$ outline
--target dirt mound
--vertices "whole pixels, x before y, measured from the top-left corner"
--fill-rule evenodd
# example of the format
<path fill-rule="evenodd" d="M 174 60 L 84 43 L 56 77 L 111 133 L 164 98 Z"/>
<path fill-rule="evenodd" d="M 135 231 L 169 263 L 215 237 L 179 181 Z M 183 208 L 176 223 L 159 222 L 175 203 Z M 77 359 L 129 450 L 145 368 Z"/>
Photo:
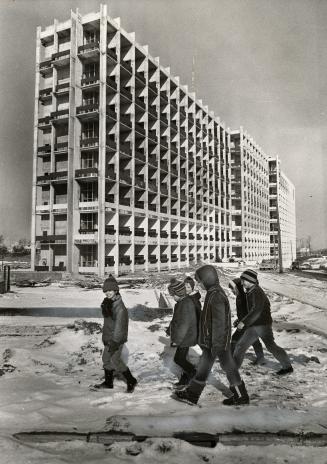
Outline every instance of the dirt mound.
<path fill-rule="evenodd" d="M 68 323 L 67 328 L 73 330 L 76 332 L 80 330 L 83 330 L 86 335 L 90 335 L 96 333 L 101 333 L 102 331 L 102 325 L 96 322 L 89 321 L 83 320 L 77 320 L 73 322 L 75 323 L 69 324 Z"/>

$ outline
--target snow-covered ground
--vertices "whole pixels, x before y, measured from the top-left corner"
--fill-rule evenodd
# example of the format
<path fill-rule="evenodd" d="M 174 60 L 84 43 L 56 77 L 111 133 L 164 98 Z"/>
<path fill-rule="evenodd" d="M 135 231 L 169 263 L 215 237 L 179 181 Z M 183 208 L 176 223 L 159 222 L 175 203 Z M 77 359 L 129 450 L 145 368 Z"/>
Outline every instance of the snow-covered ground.
<path fill-rule="evenodd" d="M 88 290 L 55 284 L 44 288 L 13 288 L 13 292 L 0 297 L 0 308 L 10 308 L 0 315 L 0 351 L 2 358 L 0 369 L 0 463 L 62 463 L 66 462 L 93 463 L 151 463 L 155 462 L 180 463 L 220 462 L 241 463 L 327 463 L 326 450 L 320 447 L 279 445 L 259 446 L 227 446 L 219 444 L 213 449 L 194 446 L 171 437 L 174 433 L 189 431 L 212 433 L 222 433 L 234 430 L 249 432 L 276 432 L 281 431 L 327 433 L 327 331 L 326 327 L 327 311 L 321 309 L 326 303 L 326 283 L 291 275 L 263 274 L 259 276 L 263 286 L 268 289 L 272 304 L 276 341 L 289 352 L 295 370 L 292 375 L 277 379 L 274 373 L 280 365 L 267 353 L 267 365 L 253 367 L 250 362 L 254 355 L 249 352 L 240 371 L 251 395 L 251 405 L 240 408 L 222 406 L 221 402 L 227 392 L 227 381 L 217 362 L 198 406 L 189 406 L 171 399 L 172 383 L 177 380 L 178 370 L 172 360 L 174 350 L 164 332 L 172 315 L 161 310 L 158 317 L 156 293 L 147 286 L 123 289 L 122 296 L 130 312 L 129 340 L 123 354 L 139 383 L 133 394 L 127 394 L 124 381 L 116 378 L 114 390 L 94 392 L 89 387 L 100 380 L 102 375 L 101 354 L 101 317 L 98 309 L 103 297 L 101 290 Z M 18 432 L 41 430 L 87 432 L 113 430 L 151 436 L 142 443 L 120 442 L 107 447 L 86 441 L 26 443 L 12 436 Z M 221 280 L 225 289 L 229 278 L 235 275 L 235 270 L 225 270 Z M 197 347 L 189 352 L 195 363 L 201 350 Z M 307 304 L 309 300 L 318 307 Z M 233 296 L 229 293 L 233 307 Z"/>

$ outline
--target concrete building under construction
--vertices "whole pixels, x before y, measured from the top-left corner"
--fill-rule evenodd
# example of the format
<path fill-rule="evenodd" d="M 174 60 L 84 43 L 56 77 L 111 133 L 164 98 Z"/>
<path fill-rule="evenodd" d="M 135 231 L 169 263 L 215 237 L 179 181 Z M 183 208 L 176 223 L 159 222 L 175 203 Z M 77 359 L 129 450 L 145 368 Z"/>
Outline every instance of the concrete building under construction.
<path fill-rule="evenodd" d="M 148 48 L 136 43 L 134 35 L 126 33 L 117 21 L 107 16 L 106 6 L 101 6 L 101 12 L 82 16 L 72 11 L 68 21 L 37 30 L 34 150 L 33 211 L 32 216 L 32 266 L 40 270 L 66 270 L 70 272 L 118 273 L 128 270 L 182 267 L 194 262 L 219 260 L 232 255 L 231 185 L 230 136 L 223 123 L 164 67 L 148 53 Z"/>
<path fill-rule="evenodd" d="M 152 58 L 147 46 L 138 45 L 134 36 L 121 28 L 119 19 L 110 19 L 106 6 L 102 5 L 100 11 L 82 16 L 78 12 L 72 12 L 69 20 L 37 29 L 36 58 L 32 227 L 32 268 L 38 270 L 65 270 L 72 273 L 94 273 L 102 276 L 108 273 L 134 272 L 138 269 L 155 270 L 178 268 L 201 262 L 215 262 L 237 256 L 249 260 L 260 260 L 270 254 L 268 162 L 261 149 L 243 132 L 231 133 L 213 112 L 161 64 L 159 58 Z"/>
<path fill-rule="evenodd" d="M 231 132 L 232 200 L 232 250 L 233 256 L 241 258 L 247 261 L 259 261 L 270 257 L 269 233 L 270 229 L 269 204 L 269 174 L 268 157 L 248 133 L 241 128 L 239 130 Z"/>
<path fill-rule="evenodd" d="M 280 259 L 282 263 L 282 267 L 290 267 L 293 261 L 296 257 L 296 224 L 295 201 L 295 188 L 292 183 L 281 169 L 281 160 L 277 157 L 275 158 L 269 158 L 269 192 L 270 228 L 270 255 L 277 260 Z"/>

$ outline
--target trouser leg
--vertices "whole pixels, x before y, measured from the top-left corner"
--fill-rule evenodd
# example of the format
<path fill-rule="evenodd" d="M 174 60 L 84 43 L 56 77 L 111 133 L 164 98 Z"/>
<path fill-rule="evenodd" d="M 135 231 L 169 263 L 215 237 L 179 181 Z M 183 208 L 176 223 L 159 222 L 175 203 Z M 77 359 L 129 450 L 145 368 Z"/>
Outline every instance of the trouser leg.
<path fill-rule="evenodd" d="M 243 330 L 235 330 L 235 331 L 232 336 L 231 343 L 231 352 L 234 357 L 234 353 L 237 342 L 240 340 L 244 333 L 246 329 L 241 329 Z M 264 358 L 264 354 L 262 345 L 259 339 L 258 340 L 254 342 L 252 346 L 254 350 L 257 359 L 259 360 Z"/>
<path fill-rule="evenodd" d="M 109 352 L 108 347 L 109 346 L 105 346 L 103 352 L 102 358 L 103 362 L 103 366 L 105 370 L 114 370 L 121 373 L 126 372 L 127 368 L 126 364 L 122 361 L 121 357 L 122 351 L 124 345 L 120 345 L 120 347 L 114 352 Z"/>
<path fill-rule="evenodd" d="M 258 326 L 257 331 L 260 337 L 264 343 L 268 351 L 279 361 L 283 368 L 289 368 L 291 365 L 290 359 L 285 350 L 276 344 L 271 325 L 267 326 Z"/>
<path fill-rule="evenodd" d="M 235 346 L 234 354 L 233 355 L 237 368 L 240 368 L 244 359 L 245 354 L 248 349 L 259 337 L 255 327 L 250 327 L 248 328 L 247 328 L 242 336 Z"/>
<path fill-rule="evenodd" d="M 235 348 L 236 345 L 239 340 L 243 334 L 244 333 L 244 329 L 240 330 L 235 330 L 233 334 L 232 333 L 231 344 L 231 351 L 232 355 L 233 355 Z"/>
<path fill-rule="evenodd" d="M 264 354 L 262 345 L 259 339 L 252 344 L 254 345 L 252 345 L 256 355 L 257 359 L 259 360 L 264 358 Z"/>
<path fill-rule="evenodd" d="M 187 360 L 187 356 L 189 351 L 189 347 L 177 347 L 176 352 L 174 358 L 174 362 L 182 368 L 184 372 L 186 372 L 189 376 L 193 376 L 195 368 L 194 365 Z"/>
<path fill-rule="evenodd" d="M 211 353 L 211 350 L 207 348 L 202 348 L 202 353 L 200 357 L 199 362 L 196 369 L 196 372 L 194 380 L 198 381 L 199 382 L 206 382 L 207 379 L 211 371 L 215 358 Z"/>
<path fill-rule="evenodd" d="M 230 349 L 226 350 L 228 351 L 225 351 L 218 353 L 218 359 L 221 367 L 223 371 L 224 371 L 231 386 L 237 386 L 241 384 L 242 382 L 239 372 L 234 359 L 233 358 Z"/>

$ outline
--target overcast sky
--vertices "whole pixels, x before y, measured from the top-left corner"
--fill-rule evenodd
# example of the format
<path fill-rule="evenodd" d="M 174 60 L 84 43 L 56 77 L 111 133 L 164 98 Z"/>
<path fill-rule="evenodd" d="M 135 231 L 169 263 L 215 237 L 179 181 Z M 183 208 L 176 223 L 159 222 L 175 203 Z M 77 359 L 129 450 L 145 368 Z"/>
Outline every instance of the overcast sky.
<path fill-rule="evenodd" d="M 327 247 L 327 163 L 326 159 L 327 139 L 326 123 L 327 101 L 327 0 L 109 0 L 108 7 L 109 15 L 114 18 L 120 16 L 122 27 L 129 32 L 135 32 L 137 43 L 148 45 L 151 56 L 160 56 L 162 65 L 171 67 L 171 72 L 181 78 L 181 84 L 192 84 L 192 57 L 195 56 L 195 89 L 198 97 L 226 123 L 227 127 L 235 129 L 242 125 L 268 155 L 281 157 L 283 170 L 296 186 L 297 218 L 297 238 L 311 236 L 314 247 Z M 31 192 L 32 173 L 35 36 L 37 24 L 43 27 L 52 23 L 54 18 L 65 20 L 70 17 L 70 10 L 78 8 L 82 14 L 99 10 L 100 0 L 0 0 L 0 104 L 1 112 L 0 135 L 0 233 L 12 240 L 30 236 Z"/>

